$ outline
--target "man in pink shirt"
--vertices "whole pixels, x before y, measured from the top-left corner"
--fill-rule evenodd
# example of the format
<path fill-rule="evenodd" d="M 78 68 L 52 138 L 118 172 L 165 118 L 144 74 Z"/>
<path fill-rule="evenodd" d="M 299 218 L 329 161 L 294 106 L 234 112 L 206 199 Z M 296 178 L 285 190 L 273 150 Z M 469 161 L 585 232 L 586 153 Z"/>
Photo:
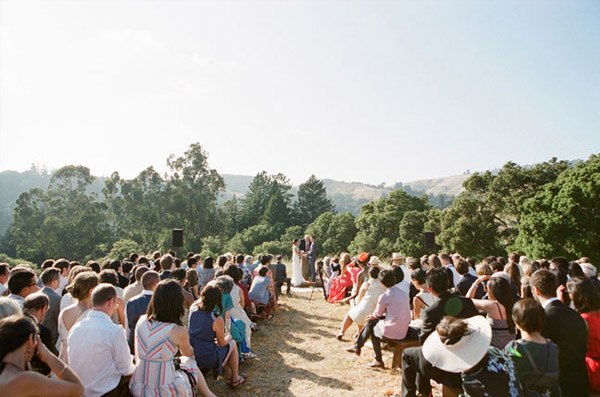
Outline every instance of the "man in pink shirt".
<path fill-rule="evenodd" d="M 392 288 L 398 283 L 403 282 L 403 274 L 399 272 L 399 281 L 392 271 L 388 270 L 380 271 L 379 280 L 386 287 L 386 291 L 379 297 L 377 305 L 372 315 L 367 318 L 367 322 L 356 340 L 354 346 L 347 350 L 360 356 L 362 346 L 370 337 L 375 355 L 375 359 L 369 366 L 384 368 L 381 350 L 381 338 L 393 340 L 417 339 L 417 332 L 409 327 L 411 319 L 409 296 L 407 292 L 400 288 Z"/>

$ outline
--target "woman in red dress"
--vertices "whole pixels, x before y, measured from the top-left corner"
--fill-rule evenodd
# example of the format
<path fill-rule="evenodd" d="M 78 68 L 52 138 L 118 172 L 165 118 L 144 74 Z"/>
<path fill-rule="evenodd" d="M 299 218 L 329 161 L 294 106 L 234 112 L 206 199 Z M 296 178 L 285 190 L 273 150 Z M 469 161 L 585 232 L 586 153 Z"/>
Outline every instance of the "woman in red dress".
<path fill-rule="evenodd" d="M 340 275 L 333 278 L 331 281 L 328 299 L 328 303 L 336 303 L 341 301 L 346 298 L 346 293 L 347 289 L 353 285 L 352 274 L 348 266 L 350 262 L 350 257 L 348 253 L 343 253 L 340 258 Z"/>

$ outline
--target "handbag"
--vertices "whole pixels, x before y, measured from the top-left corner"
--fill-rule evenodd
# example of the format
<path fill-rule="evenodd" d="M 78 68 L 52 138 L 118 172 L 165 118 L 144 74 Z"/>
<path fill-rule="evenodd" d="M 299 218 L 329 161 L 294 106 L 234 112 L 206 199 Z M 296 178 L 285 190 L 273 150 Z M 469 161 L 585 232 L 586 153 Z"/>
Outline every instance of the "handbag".
<path fill-rule="evenodd" d="M 193 373 L 190 369 L 183 367 L 181 361 L 181 357 L 174 357 L 173 361 L 176 371 L 179 371 L 186 375 L 188 379 L 191 389 L 191 395 L 192 397 L 196 397 L 198 396 L 197 387 L 197 381 Z"/>

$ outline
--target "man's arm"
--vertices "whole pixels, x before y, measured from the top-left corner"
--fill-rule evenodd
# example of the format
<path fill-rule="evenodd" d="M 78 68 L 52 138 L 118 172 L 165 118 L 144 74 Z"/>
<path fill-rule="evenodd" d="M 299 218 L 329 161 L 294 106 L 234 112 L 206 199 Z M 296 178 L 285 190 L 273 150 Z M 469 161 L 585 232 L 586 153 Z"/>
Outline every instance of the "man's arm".
<path fill-rule="evenodd" d="M 134 300 L 129 300 L 125 305 L 125 311 L 128 324 L 127 325 L 131 330 L 132 328 L 132 323 L 135 324 L 134 319 L 133 306 L 135 302 Z"/>
<path fill-rule="evenodd" d="M 126 339 L 125 334 L 123 329 L 119 327 L 120 328 L 115 328 L 111 342 L 112 342 L 113 352 L 113 356 L 117 371 L 123 376 L 127 376 L 132 374 L 134 372 L 135 368 L 132 355 L 130 353 L 129 346 Z"/>
<path fill-rule="evenodd" d="M 378 299 L 378 301 L 375 309 L 372 316 L 375 317 L 379 318 L 383 318 L 385 314 L 387 306 L 387 300 L 385 296 L 381 295 Z"/>

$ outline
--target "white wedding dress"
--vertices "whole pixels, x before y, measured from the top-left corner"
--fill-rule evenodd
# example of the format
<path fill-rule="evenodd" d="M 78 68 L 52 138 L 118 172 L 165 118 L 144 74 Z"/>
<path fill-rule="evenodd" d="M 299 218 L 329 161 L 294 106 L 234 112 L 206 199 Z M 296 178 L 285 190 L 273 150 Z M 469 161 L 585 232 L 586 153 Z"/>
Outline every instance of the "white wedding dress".
<path fill-rule="evenodd" d="M 296 246 L 292 246 L 292 277 L 291 284 L 296 287 L 298 287 L 304 283 L 304 280 L 302 274 L 302 264 L 301 264 L 299 248 Z"/>

